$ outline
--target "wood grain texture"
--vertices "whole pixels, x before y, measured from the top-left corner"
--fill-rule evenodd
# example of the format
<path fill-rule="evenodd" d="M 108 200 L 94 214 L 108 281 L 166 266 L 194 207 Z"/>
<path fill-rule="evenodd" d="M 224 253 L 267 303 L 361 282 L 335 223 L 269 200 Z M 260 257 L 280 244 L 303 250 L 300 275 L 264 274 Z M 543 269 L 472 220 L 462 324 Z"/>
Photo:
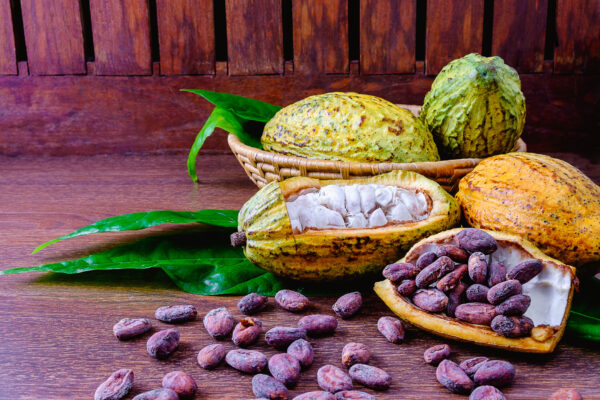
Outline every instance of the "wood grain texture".
<path fill-rule="evenodd" d="M 0 277 L 0 308 L 3 318 L 0 328 L 0 399 L 51 399 L 56 400 L 89 399 L 97 386 L 118 368 L 132 368 L 136 374 L 132 395 L 158 387 L 163 375 L 173 370 L 184 370 L 195 378 L 199 387 L 197 399 L 252 399 L 250 375 L 241 374 L 223 364 L 213 371 L 202 370 L 196 363 L 197 352 L 204 346 L 215 342 L 204 330 L 201 319 L 212 308 L 227 307 L 238 320 L 242 316 L 235 307 L 240 296 L 224 297 L 196 296 L 179 291 L 161 271 L 147 270 L 91 272 L 76 275 L 28 274 Z M 36 245 L 102 218 L 118 214 L 153 209 L 194 210 L 204 208 L 238 208 L 256 191 L 233 156 L 202 153 L 199 158 L 200 184 L 192 184 L 185 171 L 185 155 L 137 156 L 0 157 L 0 216 L 2 260 L 0 268 L 25 266 L 79 256 L 141 238 L 144 232 L 107 234 L 76 238 L 54 245 L 35 255 L 29 254 Z M 391 313 L 373 293 L 364 293 L 365 300 L 361 313 L 348 320 L 341 321 L 334 336 L 310 340 L 315 350 L 315 364 L 301 374 L 301 382 L 291 391 L 291 397 L 308 390 L 317 390 L 316 371 L 325 363 L 340 365 L 341 349 L 350 340 L 366 344 L 372 352 L 371 364 L 386 369 L 393 377 L 391 389 L 385 392 L 368 391 L 383 400 L 410 399 L 462 399 L 466 397 L 451 394 L 436 382 L 435 368 L 423 363 L 422 353 L 428 346 L 448 342 L 453 350 L 452 359 L 458 361 L 481 355 L 513 362 L 517 370 L 516 383 L 502 391 L 512 400 L 545 400 L 554 390 L 566 385 L 579 389 L 586 400 L 598 398 L 597 372 L 600 367 L 600 346 L 565 338 L 552 355 L 522 355 L 445 340 L 408 326 L 404 344 L 392 346 L 376 331 L 377 318 Z M 156 330 L 170 326 L 153 319 L 155 309 L 166 304 L 194 304 L 199 310 L 198 320 L 178 326 L 182 337 L 180 348 L 166 361 L 158 361 L 148 356 L 144 346 L 149 335 L 122 343 L 112 336 L 112 325 L 124 317 L 149 317 Z M 270 298 L 271 305 L 259 315 L 265 330 L 278 325 L 293 326 L 304 314 L 292 314 L 274 307 Z M 335 297 L 311 298 L 314 308 L 309 312 L 330 314 Z M 277 352 L 267 347 L 263 336 L 251 348 L 272 355 Z M 178 226 L 151 229 L 152 234 L 182 229 Z M 576 155 L 565 158 L 589 173 L 589 166 L 578 164 Z M 227 349 L 235 348 L 227 338 L 222 342 Z"/>
<path fill-rule="evenodd" d="M 95 74 L 100 75 L 148 75 L 152 74 L 151 58 L 148 4 L 147 0 L 90 0 L 90 8 L 95 56 Z"/>
<path fill-rule="evenodd" d="M 529 1 L 511 0 L 495 0 L 494 5 L 492 42 L 492 54 L 502 57 L 506 63 L 516 69 L 519 73 L 542 72 L 543 67 L 546 33 L 546 26 L 548 6 L 548 0 L 533 0 Z"/>
<path fill-rule="evenodd" d="M 14 75 L 18 74 L 17 67 L 15 45 L 11 9 L 11 0 L 0 0 L 0 75 Z"/>
<path fill-rule="evenodd" d="M 556 25 L 558 43 L 554 53 L 554 73 L 600 73 L 600 33 L 599 29 L 600 13 L 600 1 L 594 0 L 557 0 Z"/>
<path fill-rule="evenodd" d="M 198 74 L 215 74 L 215 49 L 213 0 L 156 0 L 161 74 L 167 75 Z"/>
<path fill-rule="evenodd" d="M 375 0 L 362 0 L 360 4 L 360 68 L 362 74 L 382 74 L 415 73 L 416 31 L 416 0 L 393 0 L 384 2 Z"/>
<path fill-rule="evenodd" d="M 427 75 L 437 74 L 448 62 L 473 52 L 481 53 L 482 47 L 484 0 L 457 0 L 453 1 L 437 0 L 427 0 L 426 34 L 426 51 L 425 58 Z"/>
<path fill-rule="evenodd" d="M 82 74 L 86 72 L 80 4 L 78 0 L 22 0 L 21 4 L 29 70 L 31 75 L 51 75 Z"/>
<path fill-rule="evenodd" d="M 349 68 L 348 17 L 348 2 L 344 0 L 293 0 L 292 5 L 293 27 L 294 72 L 302 74 L 312 74 L 316 72 L 327 73 L 347 73 Z"/>
<path fill-rule="evenodd" d="M 226 0 L 226 18 L 227 34 L 228 66 L 229 74 L 238 75 L 283 74 L 283 44 L 282 21 L 282 9 L 281 0 L 247 0 L 242 2 L 234 0 Z"/>

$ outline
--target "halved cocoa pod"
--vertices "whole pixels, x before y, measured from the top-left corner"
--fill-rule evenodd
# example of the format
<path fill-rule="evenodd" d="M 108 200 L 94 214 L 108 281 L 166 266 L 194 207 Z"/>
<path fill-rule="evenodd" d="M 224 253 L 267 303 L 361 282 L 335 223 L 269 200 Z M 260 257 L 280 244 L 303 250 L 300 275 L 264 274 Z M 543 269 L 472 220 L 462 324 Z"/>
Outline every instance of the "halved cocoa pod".
<path fill-rule="evenodd" d="M 413 325 L 443 337 L 477 343 L 482 345 L 523 352 L 546 353 L 552 352 L 563 335 L 571 305 L 572 296 L 577 283 L 574 268 L 546 255 L 530 243 L 518 236 L 500 232 L 484 231 L 494 238 L 497 244 L 497 249 L 489 254 L 489 265 L 488 278 L 492 278 L 493 264 L 503 264 L 506 268 L 503 281 L 512 268 L 523 261 L 535 259 L 541 262 L 543 267 L 540 273 L 522 285 L 522 294 L 530 297 L 531 303 L 524 315 L 532 320 L 533 327 L 529 336 L 514 338 L 506 337 L 493 331 L 490 326 L 469 323 L 440 313 L 433 314 L 418 307 L 408 298 L 398 294 L 395 285 L 387 280 L 375 283 L 374 290 L 395 314 Z M 415 263 L 421 255 L 433 251 L 441 245 L 458 243 L 454 237 L 465 228 L 458 228 L 434 235 L 415 244 L 399 262 Z M 462 235 L 462 248 L 468 247 Z M 481 251 L 480 247 L 471 249 Z"/>

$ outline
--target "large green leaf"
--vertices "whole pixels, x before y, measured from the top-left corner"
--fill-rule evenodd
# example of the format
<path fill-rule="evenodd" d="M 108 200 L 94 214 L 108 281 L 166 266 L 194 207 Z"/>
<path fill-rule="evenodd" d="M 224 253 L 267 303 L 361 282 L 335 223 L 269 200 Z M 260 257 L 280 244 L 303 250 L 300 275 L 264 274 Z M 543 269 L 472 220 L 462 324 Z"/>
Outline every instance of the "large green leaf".
<path fill-rule="evenodd" d="M 589 276 L 581 277 L 580 292 L 575 294 L 569 319 L 567 325 L 567 334 L 576 337 L 596 341 L 600 341 L 600 298 L 597 293 L 600 293 L 600 280 L 592 275 L 588 274 Z"/>
<path fill-rule="evenodd" d="M 224 109 L 244 119 L 253 121 L 268 122 L 282 107 L 275 105 L 250 98 L 226 93 L 197 89 L 183 89 L 181 90 L 197 94 L 201 96 L 219 108 Z"/>

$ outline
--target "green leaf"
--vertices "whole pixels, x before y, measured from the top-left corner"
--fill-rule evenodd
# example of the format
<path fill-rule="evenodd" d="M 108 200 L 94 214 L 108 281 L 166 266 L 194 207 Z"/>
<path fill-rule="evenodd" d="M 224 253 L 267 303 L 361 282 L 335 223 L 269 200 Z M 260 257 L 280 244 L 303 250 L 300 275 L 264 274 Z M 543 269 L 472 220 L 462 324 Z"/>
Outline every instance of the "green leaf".
<path fill-rule="evenodd" d="M 587 275 L 589 276 L 581 277 L 580 292 L 575 294 L 570 314 L 567 325 L 567 332 L 570 336 L 595 341 L 600 341 L 600 299 L 597 294 L 600 292 L 600 279 Z"/>
<path fill-rule="evenodd" d="M 218 210 L 207 209 L 196 211 L 176 211 L 166 210 L 141 212 L 121 215 L 104 219 L 77 230 L 71 233 L 49 241 L 37 247 L 33 252 L 34 254 L 49 245 L 65 239 L 96 233 L 136 230 L 140 230 L 153 226 L 169 223 L 201 223 L 223 227 L 237 227 L 238 210 Z"/>
<path fill-rule="evenodd" d="M 224 109 L 244 119 L 253 121 L 268 122 L 282 107 L 250 98 L 226 93 L 195 89 L 181 89 L 184 91 L 198 94 L 219 108 Z"/>

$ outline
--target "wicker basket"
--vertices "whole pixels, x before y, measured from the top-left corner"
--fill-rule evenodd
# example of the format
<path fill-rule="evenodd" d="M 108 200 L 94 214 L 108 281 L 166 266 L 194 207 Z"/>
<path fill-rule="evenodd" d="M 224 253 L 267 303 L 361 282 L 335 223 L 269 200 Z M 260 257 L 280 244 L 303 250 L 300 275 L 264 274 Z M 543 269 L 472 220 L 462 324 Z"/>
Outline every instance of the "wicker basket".
<path fill-rule="evenodd" d="M 390 163 L 346 162 L 305 158 L 269 152 L 245 145 L 235 135 L 229 134 L 227 143 L 250 178 L 259 188 L 272 181 L 280 181 L 287 178 L 297 176 L 305 176 L 320 179 L 348 179 L 368 177 L 395 170 L 403 170 L 414 171 L 436 181 L 446 190 L 451 193 L 455 191 L 459 180 L 476 166 L 482 160 L 477 158 L 447 160 L 432 162 L 402 163 Z M 520 138 L 513 151 L 526 152 L 526 144 Z M 421 107 L 412 105 L 399 105 L 418 115 Z"/>

